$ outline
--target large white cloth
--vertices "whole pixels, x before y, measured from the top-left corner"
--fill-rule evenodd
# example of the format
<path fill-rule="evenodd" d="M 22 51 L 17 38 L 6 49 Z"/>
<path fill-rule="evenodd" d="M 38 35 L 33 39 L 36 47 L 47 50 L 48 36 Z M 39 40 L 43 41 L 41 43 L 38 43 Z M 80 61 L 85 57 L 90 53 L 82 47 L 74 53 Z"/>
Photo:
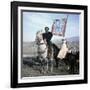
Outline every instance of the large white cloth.
<path fill-rule="evenodd" d="M 67 47 L 66 43 L 63 43 L 61 49 L 58 54 L 57 57 L 61 59 L 65 58 L 66 55 L 68 51 L 68 47 Z"/>

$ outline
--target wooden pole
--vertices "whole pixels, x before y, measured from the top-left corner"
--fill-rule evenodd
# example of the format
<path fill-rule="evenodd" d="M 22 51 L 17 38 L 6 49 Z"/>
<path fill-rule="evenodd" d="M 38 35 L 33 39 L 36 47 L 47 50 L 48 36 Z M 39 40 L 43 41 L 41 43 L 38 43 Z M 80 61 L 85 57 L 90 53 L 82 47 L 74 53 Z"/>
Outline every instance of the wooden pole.
<path fill-rule="evenodd" d="M 67 14 L 67 18 L 66 18 L 64 27 L 63 34 L 63 39 L 65 36 L 66 26 L 68 18 L 68 16 Z"/>

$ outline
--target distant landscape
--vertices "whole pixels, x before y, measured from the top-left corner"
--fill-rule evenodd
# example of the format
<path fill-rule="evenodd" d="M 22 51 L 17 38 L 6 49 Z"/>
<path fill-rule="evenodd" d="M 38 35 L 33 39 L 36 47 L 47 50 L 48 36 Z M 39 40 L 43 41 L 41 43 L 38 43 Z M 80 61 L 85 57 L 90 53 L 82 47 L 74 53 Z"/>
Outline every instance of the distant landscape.
<path fill-rule="evenodd" d="M 35 41 L 31 42 L 23 42 L 23 50 L 22 53 L 23 51 L 23 56 L 37 56 L 37 46 L 35 42 Z M 79 37 L 73 37 L 71 38 L 67 38 L 67 42 L 68 48 L 72 50 L 72 51 L 76 51 L 74 50 L 79 51 Z M 58 40 L 55 40 L 51 43 L 53 43 L 59 47 L 60 48 L 61 48 L 62 42 L 63 41 L 56 39 Z"/>

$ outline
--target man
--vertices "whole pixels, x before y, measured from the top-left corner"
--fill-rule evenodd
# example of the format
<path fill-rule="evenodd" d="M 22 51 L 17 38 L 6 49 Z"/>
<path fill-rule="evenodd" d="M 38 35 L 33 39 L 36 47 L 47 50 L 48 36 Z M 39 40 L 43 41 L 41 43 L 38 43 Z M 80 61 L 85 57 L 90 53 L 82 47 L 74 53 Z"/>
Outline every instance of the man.
<path fill-rule="evenodd" d="M 52 44 L 51 40 L 53 35 L 50 31 L 49 33 L 49 28 L 47 27 L 45 27 L 45 33 L 43 33 L 43 40 L 46 41 L 48 48 L 48 57 L 50 57 L 52 51 L 51 46 L 52 48 Z"/>
<path fill-rule="evenodd" d="M 48 46 L 49 45 L 50 47 L 51 43 L 51 40 L 53 35 L 50 31 L 49 33 L 49 28 L 47 27 L 45 27 L 45 33 L 43 33 L 43 39 L 46 40 Z"/>

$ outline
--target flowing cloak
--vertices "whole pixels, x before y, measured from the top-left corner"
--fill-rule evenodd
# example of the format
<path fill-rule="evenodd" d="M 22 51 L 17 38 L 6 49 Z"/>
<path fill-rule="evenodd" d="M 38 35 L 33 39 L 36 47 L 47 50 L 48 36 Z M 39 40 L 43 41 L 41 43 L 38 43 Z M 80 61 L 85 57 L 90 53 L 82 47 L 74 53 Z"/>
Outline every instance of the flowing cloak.
<path fill-rule="evenodd" d="M 57 57 L 61 59 L 65 58 L 66 55 L 68 51 L 67 45 L 64 43 L 61 48 L 61 49 L 58 54 Z"/>

